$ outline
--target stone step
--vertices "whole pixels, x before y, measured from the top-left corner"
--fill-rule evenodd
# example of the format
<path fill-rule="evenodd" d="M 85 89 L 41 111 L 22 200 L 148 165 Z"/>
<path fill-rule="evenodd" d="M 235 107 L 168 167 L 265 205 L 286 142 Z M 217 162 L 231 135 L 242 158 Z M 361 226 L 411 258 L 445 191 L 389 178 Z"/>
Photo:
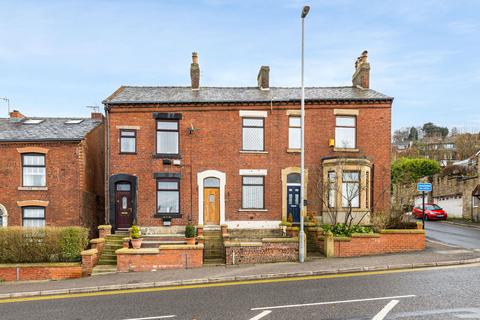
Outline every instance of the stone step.
<path fill-rule="evenodd" d="M 116 265 L 98 265 L 94 267 L 92 271 L 92 276 L 107 274 L 116 273 Z"/>
<path fill-rule="evenodd" d="M 210 266 L 221 265 L 225 265 L 225 259 L 217 258 L 204 258 L 204 265 Z"/>
<path fill-rule="evenodd" d="M 116 264 L 117 262 L 116 257 L 115 259 L 107 258 L 100 257 L 100 258 L 98 262 L 99 265 L 104 264 Z"/>

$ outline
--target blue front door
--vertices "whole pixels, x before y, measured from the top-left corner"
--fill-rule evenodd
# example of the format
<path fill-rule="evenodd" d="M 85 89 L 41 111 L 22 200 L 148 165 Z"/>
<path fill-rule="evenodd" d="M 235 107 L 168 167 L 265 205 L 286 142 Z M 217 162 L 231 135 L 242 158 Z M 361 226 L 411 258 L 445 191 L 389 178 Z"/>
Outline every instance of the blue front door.
<path fill-rule="evenodd" d="M 293 222 L 295 223 L 299 223 L 300 221 L 300 186 L 291 186 L 287 185 L 287 219 L 290 214 L 291 214 L 293 218 Z"/>

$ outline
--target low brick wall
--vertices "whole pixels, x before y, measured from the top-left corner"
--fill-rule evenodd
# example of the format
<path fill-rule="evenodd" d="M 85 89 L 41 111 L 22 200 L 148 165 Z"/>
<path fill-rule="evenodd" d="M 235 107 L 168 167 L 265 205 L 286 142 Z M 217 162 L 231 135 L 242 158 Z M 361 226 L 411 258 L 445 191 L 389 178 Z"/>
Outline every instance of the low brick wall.
<path fill-rule="evenodd" d="M 15 281 L 38 280 L 58 280 L 63 279 L 78 278 L 82 276 L 82 269 L 80 263 L 37 263 L 33 264 L 0 264 L 0 280 L 5 281 Z"/>
<path fill-rule="evenodd" d="M 93 268 L 97 265 L 99 258 L 98 250 L 96 249 L 88 249 L 90 250 L 85 250 L 81 252 L 82 261 L 81 264 L 82 272 L 83 276 L 86 276 L 91 275 Z"/>
<path fill-rule="evenodd" d="M 420 251 L 425 249 L 425 234 L 424 230 L 408 229 L 401 229 L 397 230 L 384 230 L 379 233 L 369 234 L 354 234 L 350 237 L 333 237 L 333 257 L 350 257 L 394 253 Z M 324 236 L 318 236 L 318 246 L 323 254 L 326 254 L 326 241 Z"/>
<path fill-rule="evenodd" d="M 195 245 L 162 245 L 158 248 L 154 248 L 134 249 L 124 248 L 116 250 L 117 260 L 117 272 L 124 272 L 154 271 L 164 269 L 176 269 L 197 268 L 203 266 L 203 244 L 199 244 Z"/>
<path fill-rule="evenodd" d="M 298 238 L 265 238 L 260 242 L 249 242 L 225 241 L 226 259 L 226 265 L 248 264 L 286 262 L 298 261 L 298 256 L 299 252 L 298 247 Z"/>

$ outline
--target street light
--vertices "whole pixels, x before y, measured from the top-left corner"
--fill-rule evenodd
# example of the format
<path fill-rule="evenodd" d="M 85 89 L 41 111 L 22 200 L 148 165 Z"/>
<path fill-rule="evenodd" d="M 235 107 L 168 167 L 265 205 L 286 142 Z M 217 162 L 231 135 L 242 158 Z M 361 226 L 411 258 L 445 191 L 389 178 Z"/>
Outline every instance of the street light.
<path fill-rule="evenodd" d="M 304 169 L 304 119 L 305 115 L 304 104 L 305 97 L 304 86 L 304 21 L 309 12 L 310 8 L 309 6 L 304 6 L 302 10 L 301 19 L 302 26 L 301 53 L 301 181 L 300 204 L 300 221 L 299 244 L 299 262 L 303 263 L 305 259 L 305 243 L 304 220 L 304 208 L 305 204 L 304 195 L 305 188 L 304 187 L 305 182 Z"/>

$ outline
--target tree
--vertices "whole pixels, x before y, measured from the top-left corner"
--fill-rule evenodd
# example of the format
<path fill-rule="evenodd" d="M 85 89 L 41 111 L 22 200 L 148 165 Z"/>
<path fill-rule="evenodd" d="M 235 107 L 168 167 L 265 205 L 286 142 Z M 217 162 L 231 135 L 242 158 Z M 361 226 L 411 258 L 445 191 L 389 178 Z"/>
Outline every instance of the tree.
<path fill-rule="evenodd" d="M 411 127 L 409 131 L 408 138 L 409 141 L 417 141 L 419 137 L 418 131 L 415 127 Z"/>
<path fill-rule="evenodd" d="M 395 130 L 392 137 L 393 143 L 402 143 L 408 141 L 409 141 L 409 129 L 403 128 L 401 129 L 399 129 Z"/>
<path fill-rule="evenodd" d="M 456 158 L 460 160 L 465 159 L 475 154 L 480 148 L 480 134 L 463 133 L 465 134 L 459 134 L 454 137 L 456 152 Z"/>
<path fill-rule="evenodd" d="M 428 176 L 432 176 L 437 173 L 441 172 L 441 167 L 436 161 L 428 159 L 420 158 L 400 158 L 392 163 L 391 168 L 391 178 L 393 184 L 404 184 L 415 183 L 421 178 Z"/>
<path fill-rule="evenodd" d="M 430 122 L 423 124 L 422 130 L 425 136 L 428 137 L 440 137 L 444 138 L 448 135 L 449 131 L 448 127 L 443 127 L 437 126 L 431 122 Z"/>

